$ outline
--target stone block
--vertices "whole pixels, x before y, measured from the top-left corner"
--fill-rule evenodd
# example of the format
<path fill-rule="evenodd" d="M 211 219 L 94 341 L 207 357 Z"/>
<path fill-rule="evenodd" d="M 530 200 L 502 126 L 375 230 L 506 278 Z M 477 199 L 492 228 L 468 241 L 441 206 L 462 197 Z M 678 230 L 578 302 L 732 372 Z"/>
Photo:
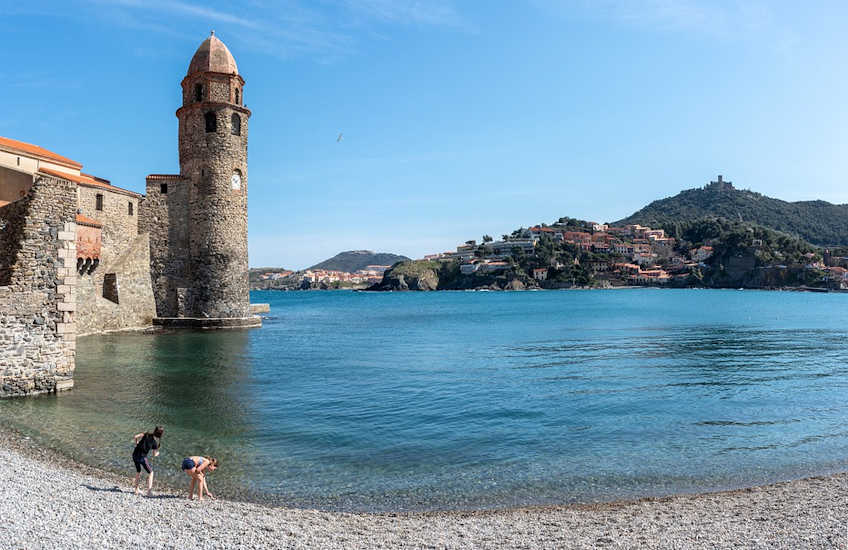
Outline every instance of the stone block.
<path fill-rule="evenodd" d="M 76 304 L 72 302 L 59 302 L 57 305 L 57 310 L 62 312 L 69 311 L 75 311 L 76 307 Z"/>
<path fill-rule="evenodd" d="M 75 232 L 69 231 L 59 231 L 57 237 L 59 240 L 68 241 L 74 241 L 76 240 L 76 236 Z"/>

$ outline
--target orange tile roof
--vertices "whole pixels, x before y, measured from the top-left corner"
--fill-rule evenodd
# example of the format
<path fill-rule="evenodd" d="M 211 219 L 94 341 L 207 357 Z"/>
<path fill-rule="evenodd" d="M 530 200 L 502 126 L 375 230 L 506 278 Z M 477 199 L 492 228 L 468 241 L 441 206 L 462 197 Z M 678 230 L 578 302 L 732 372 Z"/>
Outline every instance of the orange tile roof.
<path fill-rule="evenodd" d="M 38 171 L 53 176 L 69 180 L 79 184 L 91 186 L 100 187 L 112 191 L 137 197 L 141 196 L 140 194 L 111 185 L 108 180 L 104 180 L 85 174 L 73 175 L 41 167 Z"/>
<path fill-rule="evenodd" d="M 101 228 L 103 224 L 93 219 L 77 213 L 76 218 L 76 223 L 89 226 Z"/>
<path fill-rule="evenodd" d="M 36 145 L 23 142 L 0 136 L 0 147 L 6 147 L 18 151 L 31 154 L 75 169 L 82 169 L 82 164 L 52 152 Z"/>

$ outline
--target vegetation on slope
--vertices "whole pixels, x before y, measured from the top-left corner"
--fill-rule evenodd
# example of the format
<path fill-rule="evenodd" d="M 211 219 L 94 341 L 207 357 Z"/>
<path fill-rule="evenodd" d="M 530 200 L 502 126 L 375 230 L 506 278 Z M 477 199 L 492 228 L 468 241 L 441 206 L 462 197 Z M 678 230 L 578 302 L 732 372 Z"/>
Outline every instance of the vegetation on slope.
<path fill-rule="evenodd" d="M 738 190 L 728 186 L 722 187 L 708 186 L 703 188 L 685 190 L 675 196 L 655 201 L 614 225 L 639 224 L 654 227 L 663 227 L 672 222 L 684 222 L 713 217 L 750 223 L 795 235 L 811 243 L 822 246 L 835 245 L 848 245 L 848 205 L 836 205 L 823 201 L 787 202 L 747 190 Z"/>
<path fill-rule="evenodd" d="M 389 253 L 376 253 L 372 251 L 364 250 L 342 252 L 331 258 L 312 266 L 307 269 L 316 270 L 320 270 L 339 271 L 352 273 L 365 268 L 370 265 L 393 265 L 398 262 L 409 260 L 406 256 Z"/>

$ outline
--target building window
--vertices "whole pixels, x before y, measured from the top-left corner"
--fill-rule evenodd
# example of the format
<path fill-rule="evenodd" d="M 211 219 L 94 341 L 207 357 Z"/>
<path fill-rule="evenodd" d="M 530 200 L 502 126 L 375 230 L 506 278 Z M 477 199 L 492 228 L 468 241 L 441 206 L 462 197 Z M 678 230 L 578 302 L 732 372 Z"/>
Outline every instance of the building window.
<path fill-rule="evenodd" d="M 231 182 L 232 190 L 236 191 L 240 191 L 242 186 L 242 178 L 240 170 L 236 169 L 233 174 L 231 178 Z"/>
<path fill-rule="evenodd" d="M 101 211 L 103 210 L 103 195 L 101 194 L 96 194 L 96 204 L 95 206 L 96 210 Z"/>
<path fill-rule="evenodd" d="M 210 111 L 210 112 L 205 113 L 205 129 L 207 133 L 213 133 L 217 131 L 217 123 L 215 113 Z"/>
<path fill-rule="evenodd" d="M 195 97 L 195 101 L 199 102 L 202 101 L 203 92 L 203 88 L 201 84 L 197 83 L 199 84 L 196 84 L 194 89 Z"/>
<path fill-rule="evenodd" d="M 240 91 L 237 87 L 235 90 L 235 102 L 236 104 L 240 104 Z"/>
<path fill-rule="evenodd" d="M 241 121 L 239 115 L 234 113 L 231 118 L 231 131 L 232 135 L 241 135 Z"/>
<path fill-rule="evenodd" d="M 128 214 L 129 216 L 133 216 L 134 214 L 134 206 L 132 202 L 128 202 Z"/>
<path fill-rule="evenodd" d="M 20 166 L 20 157 L 17 157 L 17 165 Z"/>
<path fill-rule="evenodd" d="M 160 186 L 160 193 L 163 194 L 167 194 L 168 190 L 168 187 L 166 183 L 161 183 Z"/>

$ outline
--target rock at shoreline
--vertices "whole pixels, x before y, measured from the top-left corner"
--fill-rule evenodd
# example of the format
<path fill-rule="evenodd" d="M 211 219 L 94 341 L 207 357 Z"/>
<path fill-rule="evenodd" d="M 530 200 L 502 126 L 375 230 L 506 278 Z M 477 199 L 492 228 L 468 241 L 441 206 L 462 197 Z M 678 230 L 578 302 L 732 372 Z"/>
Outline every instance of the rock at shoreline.
<path fill-rule="evenodd" d="M 431 291 L 440 289 L 440 273 L 444 267 L 438 262 L 410 261 L 398 263 L 384 273 L 382 282 L 374 286 L 371 290 L 398 291 L 414 290 L 421 291 Z"/>

